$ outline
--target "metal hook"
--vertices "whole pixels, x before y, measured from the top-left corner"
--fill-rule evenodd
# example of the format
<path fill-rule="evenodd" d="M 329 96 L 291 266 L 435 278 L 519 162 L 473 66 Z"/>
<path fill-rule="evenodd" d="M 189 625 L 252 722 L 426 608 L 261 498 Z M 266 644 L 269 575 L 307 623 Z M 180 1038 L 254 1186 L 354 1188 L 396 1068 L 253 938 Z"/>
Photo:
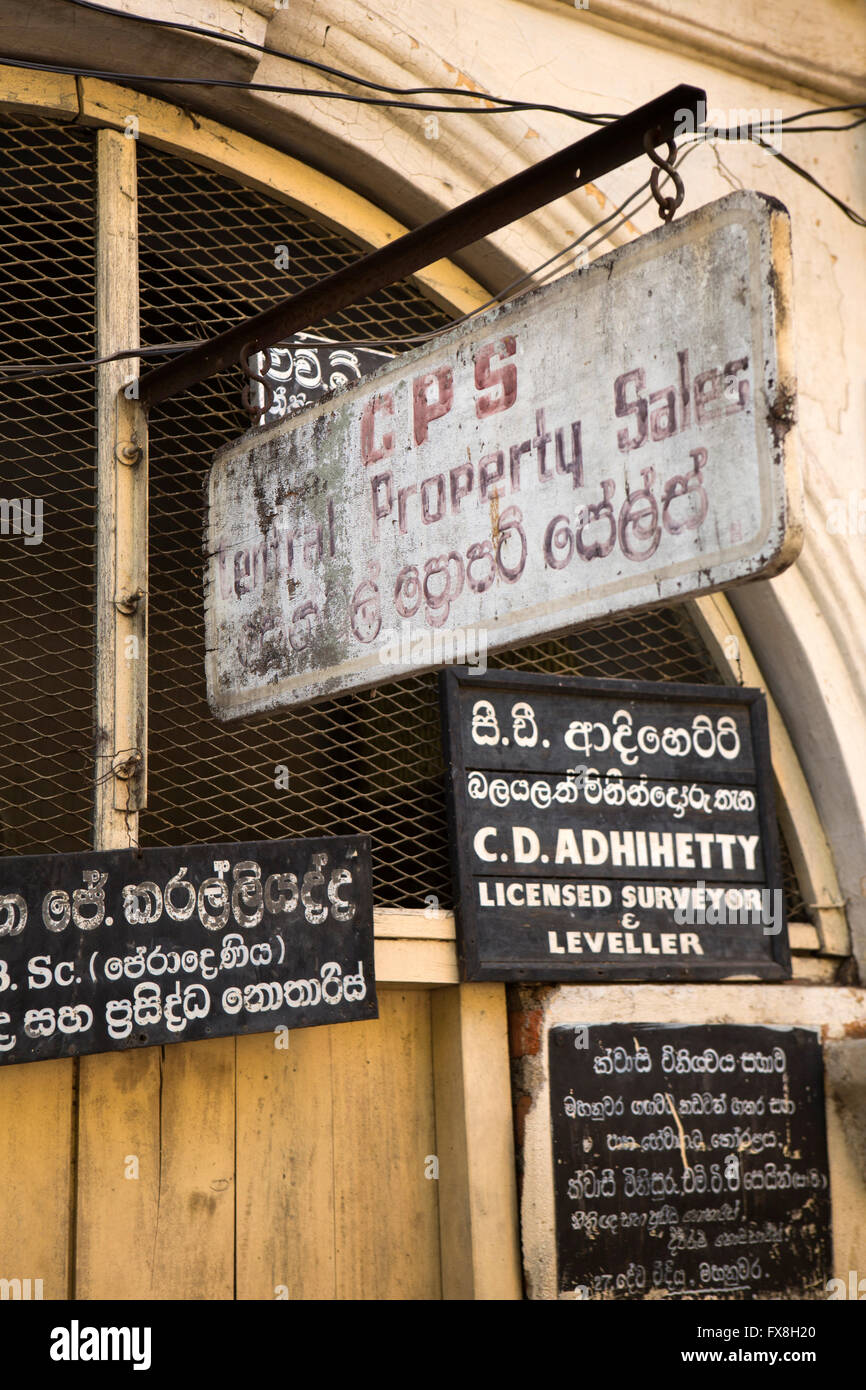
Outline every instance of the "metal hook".
<path fill-rule="evenodd" d="M 646 132 L 643 141 L 645 151 L 656 167 L 651 171 L 650 184 L 652 194 L 659 208 L 659 216 L 666 222 L 670 222 L 684 199 L 684 183 L 674 167 L 677 150 L 673 140 L 667 140 L 668 156 L 667 161 L 656 153 L 656 145 L 662 142 L 662 131 L 657 127 Z M 676 195 L 666 196 L 661 194 L 659 185 L 661 170 L 673 180 Z"/>
<path fill-rule="evenodd" d="M 240 364 L 247 380 L 242 393 L 242 402 L 254 426 L 261 421 L 266 424 L 268 414 L 272 408 L 275 400 L 275 390 L 266 376 L 251 369 L 250 364 L 254 355 L 252 343 L 247 343 L 243 348 L 240 355 Z M 253 395 L 252 386 L 253 381 L 259 382 L 263 388 L 264 400 L 262 405 Z M 265 372 L 270 364 L 270 351 L 266 350 Z"/>

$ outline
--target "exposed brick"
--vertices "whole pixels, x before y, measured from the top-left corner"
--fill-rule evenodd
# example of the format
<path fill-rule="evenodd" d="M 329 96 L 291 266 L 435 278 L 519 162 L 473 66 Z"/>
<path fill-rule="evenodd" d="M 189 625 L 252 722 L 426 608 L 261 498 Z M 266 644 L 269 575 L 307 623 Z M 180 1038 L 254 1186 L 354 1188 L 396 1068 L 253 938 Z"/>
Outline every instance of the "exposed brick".
<path fill-rule="evenodd" d="M 540 1050 L 543 1013 L 541 1008 L 508 1014 L 510 1051 L 512 1057 L 520 1057 L 538 1054 Z"/>

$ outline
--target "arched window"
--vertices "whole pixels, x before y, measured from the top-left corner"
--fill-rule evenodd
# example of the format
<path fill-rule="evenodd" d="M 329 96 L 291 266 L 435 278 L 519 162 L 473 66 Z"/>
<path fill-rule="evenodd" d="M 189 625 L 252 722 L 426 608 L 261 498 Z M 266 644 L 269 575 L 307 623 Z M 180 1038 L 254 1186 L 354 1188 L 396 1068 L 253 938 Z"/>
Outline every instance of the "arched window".
<path fill-rule="evenodd" d="M 372 832 L 377 902 L 419 908 L 431 892 L 447 907 L 450 893 L 434 676 L 417 676 L 250 724 L 219 725 L 209 714 L 204 697 L 201 574 L 202 482 L 214 451 L 247 429 L 240 370 L 210 380 L 159 407 L 150 421 L 149 793 L 139 829 L 142 845 L 358 831 Z M 0 844 L 5 853 L 83 847 L 90 843 L 90 705 L 93 621 L 94 481 L 90 466 L 95 427 L 91 371 L 8 382 L 0 442 L 7 493 L 43 497 L 45 534 L 42 545 L 3 547 L 4 716 L 7 732 L 0 768 Z M 173 343 L 212 335 L 357 257 L 355 240 L 333 228 L 340 190 L 334 184 L 328 222 L 298 210 L 299 192 L 288 187 L 280 198 L 251 186 L 243 136 L 220 169 L 205 166 L 206 142 L 173 134 L 171 151 L 156 146 L 139 123 L 138 138 L 127 141 L 137 169 L 141 339 L 146 344 Z M 3 118 L 6 360 L 61 360 L 95 351 L 96 239 L 96 130 L 10 110 Z M 713 682 L 723 678 L 686 605 L 649 611 L 495 657 L 492 665 L 594 676 Z M 454 315 L 412 284 L 397 285 L 317 326 L 339 339 L 388 341 L 398 352 L 412 335 L 447 325 Z M 782 827 L 787 915 L 795 924 L 812 921 L 815 912 L 795 873 Z M 137 95 L 118 89 L 106 114 L 126 138 Z M 276 790 L 274 768 L 289 767 L 289 788 Z M 277 185 L 288 161 L 274 154 L 272 180 Z M 177 131 L 180 114 L 166 107 L 166 129 Z"/>

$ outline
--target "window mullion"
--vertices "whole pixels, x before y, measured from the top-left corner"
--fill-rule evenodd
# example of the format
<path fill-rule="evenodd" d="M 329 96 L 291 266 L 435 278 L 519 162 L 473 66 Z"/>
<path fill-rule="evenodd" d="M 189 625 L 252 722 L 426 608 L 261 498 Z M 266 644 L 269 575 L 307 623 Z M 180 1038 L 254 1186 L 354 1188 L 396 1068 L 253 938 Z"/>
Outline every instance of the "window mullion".
<path fill-rule="evenodd" d="M 138 812 L 146 804 L 147 706 L 147 581 L 148 467 L 146 419 L 130 383 L 138 379 L 138 358 L 102 364 L 97 370 L 97 479 L 96 722 L 96 791 L 94 809 L 94 847 L 104 849 L 138 844 Z M 97 353 L 101 357 L 139 346 L 137 191 L 136 186 L 136 141 L 114 130 L 101 129 L 97 145 Z"/>

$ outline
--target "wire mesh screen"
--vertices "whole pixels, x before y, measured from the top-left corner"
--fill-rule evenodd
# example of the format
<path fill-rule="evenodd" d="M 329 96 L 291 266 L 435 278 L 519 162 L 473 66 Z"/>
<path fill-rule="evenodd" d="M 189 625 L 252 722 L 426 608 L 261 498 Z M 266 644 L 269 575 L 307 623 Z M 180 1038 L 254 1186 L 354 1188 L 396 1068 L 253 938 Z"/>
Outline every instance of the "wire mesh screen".
<path fill-rule="evenodd" d="M 258 721 L 221 725 L 210 717 L 205 698 L 202 569 L 202 483 L 215 449 L 238 436 L 249 424 L 241 409 L 242 376 L 239 372 L 214 379 L 160 407 L 151 417 L 150 804 L 141 821 L 142 843 L 159 844 L 365 832 L 373 836 L 376 901 L 420 909 L 431 893 L 448 906 L 451 891 L 436 677 L 422 674 Z M 358 257 L 353 245 L 289 210 L 181 159 L 139 147 L 142 341 L 173 341 L 215 332 Z M 712 683 L 719 678 L 682 608 L 649 612 L 492 658 L 490 665 L 584 675 Z M 351 340 L 392 339 L 399 350 L 407 336 L 443 325 L 448 318 L 411 288 L 399 285 L 313 329 Z M 289 271 L 274 270 L 279 246 L 289 250 Z M 788 896 L 792 908 L 797 887 L 791 874 Z"/>
<path fill-rule="evenodd" d="M 93 762 L 92 708 L 95 485 L 94 372 L 86 371 L 24 381 L 0 380 L 0 854 L 67 851 L 90 847 Z M 45 120 L 0 119 L 0 364 L 95 355 L 95 134 Z"/>

